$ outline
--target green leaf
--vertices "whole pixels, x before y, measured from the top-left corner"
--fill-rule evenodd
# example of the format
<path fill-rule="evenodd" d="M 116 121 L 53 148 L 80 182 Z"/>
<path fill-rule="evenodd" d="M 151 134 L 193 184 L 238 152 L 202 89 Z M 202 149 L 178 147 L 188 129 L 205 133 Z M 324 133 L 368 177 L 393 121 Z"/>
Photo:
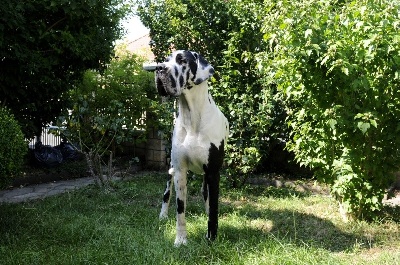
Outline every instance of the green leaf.
<path fill-rule="evenodd" d="M 335 130 L 335 125 L 336 127 L 337 121 L 334 119 L 330 119 L 329 118 L 328 123 L 332 130 Z"/>
<path fill-rule="evenodd" d="M 357 123 L 357 127 L 360 129 L 363 134 L 365 134 L 370 127 L 370 123 L 366 123 L 361 121 Z"/>
<path fill-rule="evenodd" d="M 308 38 L 311 34 L 312 36 L 312 29 L 307 29 L 305 32 L 305 38 Z"/>

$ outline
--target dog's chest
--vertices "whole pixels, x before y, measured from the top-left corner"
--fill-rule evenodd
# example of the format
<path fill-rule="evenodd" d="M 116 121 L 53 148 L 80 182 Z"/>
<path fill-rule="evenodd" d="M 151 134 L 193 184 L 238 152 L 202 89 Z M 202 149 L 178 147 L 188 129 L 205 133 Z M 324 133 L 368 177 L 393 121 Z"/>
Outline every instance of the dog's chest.
<path fill-rule="evenodd" d="M 172 155 L 174 160 L 175 160 L 174 164 L 183 163 L 183 166 L 186 166 L 190 170 L 196 173 L 203 173 L 203 165 L 207 165 L 208 161 L 210 147 L 211 143 L 209 137 L 201 134 L 189 131 L 185 127 L 180 127 L 175 131 L 174 136 L 172 150 Z"/>
<path fill-rule="evenodd" d="M 174 132 L 172 142 L 172 164 L 177 167 L 186 168 L 192 172 L 200 174 L 204 172 L 204 167 L 209 165 L 210 152 L 216 148 L 218 149 L 227 137 L 228 124 L 225 117 L 209 97 L 200 97 L 205 100 L 198 101 L 189 97 L 189 101 L 181 99 L 179 105 L 179 115 L 175 121 Z M 198 103 L 203 101 L 203 105 Z"/>

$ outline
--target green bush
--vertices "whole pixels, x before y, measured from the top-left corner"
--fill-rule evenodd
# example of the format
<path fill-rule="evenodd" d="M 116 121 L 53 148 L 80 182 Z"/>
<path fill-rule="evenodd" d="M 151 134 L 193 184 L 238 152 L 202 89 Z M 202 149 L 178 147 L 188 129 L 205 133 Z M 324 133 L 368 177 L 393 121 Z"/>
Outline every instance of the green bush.
<path fill-rule="evenodd" d="M 11 179 L 19 174 L 21 170 L 27 150 L 28 146 L 20 127 L 12 114 L 6 109 L 0 107 L 0 187 L 6 187 Z"/>
<path fill-rule="evenodd" d="M 264 25 L 265 37 L 271 45 L 270 49 L 273 53 L 264 54 L 264 70 L 278 85 L 284 99 L 288 116 L 287 122 L 292 132 L 292 137 L 288 146 L 296 155 L 298 161 L 315 169 L 317 177 L 331 185 L 332 191 L 338 199 L 347 216 L 359 219 L 373 217 L 375 212 L 381 209 L 384 193 L 400 163 L 400 121 L 400 72 L 399 3 L 391 0 L 376 1 L 372 0 L 352 1 L 322 0 L 318 1 L 305 0 L 301 1 L 282 1 L 276 6 L 272 15 L 266 18 Z"/>

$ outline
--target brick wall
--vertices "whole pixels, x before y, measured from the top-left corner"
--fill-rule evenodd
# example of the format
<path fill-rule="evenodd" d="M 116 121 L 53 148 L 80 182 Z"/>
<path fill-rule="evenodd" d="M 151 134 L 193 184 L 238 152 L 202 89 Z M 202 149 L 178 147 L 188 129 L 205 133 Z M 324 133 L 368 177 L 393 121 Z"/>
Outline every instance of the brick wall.
<path fill-rule="evenodd" d="M 145 157 L 146 163 L 146 167 L 156 170 L 163 170 L 168 168 L 168 164 L 166 152 L 166 148 L 162 133 L 154 128 L 149 130 L 146 144 Z"/>

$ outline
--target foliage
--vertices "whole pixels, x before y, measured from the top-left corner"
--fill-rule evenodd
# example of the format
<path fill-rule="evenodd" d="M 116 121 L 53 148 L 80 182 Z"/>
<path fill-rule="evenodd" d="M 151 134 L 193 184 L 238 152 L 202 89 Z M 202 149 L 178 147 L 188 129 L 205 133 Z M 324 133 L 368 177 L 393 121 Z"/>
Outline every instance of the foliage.
<path fill-rule="evenodd" d="M 260 3 L 252 1 L 238 1 L 229 4 L 229 10 L 231 27 L 228 38 L 225 42 L 227 47 L 223 54 L 221 66 L 221 79 L 212 86 L 220 88 L 215 91 L 216 100 L 229 118 L 230 124 L 230 136 L 227 148 L 227 160 L 229 175 L 233 186 L 240 186 L 245 182 L 250 173 L 254 172 L 267 157 L 269 148 L 277 141 L 277 137 L 282 136 L 282 129 L 283 113 L 280 108 L 280 102 L 276 95 L 275 85 L 263 82 L 262 77 L 258 69 L 258 63 L 256 55 L 267 48 L 268 43 L 263 40 L 263 35 L 261 28 L 265 11 L 259 8 Z"/>
<path fill-rule="evenodd" d="M 150 29 L 150 36 L 152 40 L 152 50 L 156 57 L 156 61 L 162 62 L 173 49 L 185 49 L 194 50 L 200 53 L 215 65 L 219 65 L 221 58 L 221 52 L 227 46 L 224 42 L 228 37 L 231 25 L 228 13 L 229 5 L 224 1 L 220 0 L 216 1 L 208 0 L 203 1 L 195 0 L 165 0 L 161 1 L 141 0 L 138 3 L 138 14 L 144 25 Z"/>
<path fill-rule="evenodd" d="M 110 151 L 115 155 L 117 146 L 124 142 L 139 142 L 145 140 L 147 126 L 153 126 L 149 117 L 153 106 L 157 106 L 153 101 L 155 91 L 153 75 L 142 70 L 142 59 L 126 51 L 117 55 L 103 72 L 89 70 L 85 71 L 83 82 L 70 91 L 69 98 L 72 105 L 64 111 L 65 115 L 60 117 L 60 121 L 65 125 L 64 136 L 70 141 L 76 144 L 86 155 L 88 162 L 94 176 L 103 176 L 102 164 L 108 164 L 110 170 L 112 160 L 109 156 Z M 107 159 L 103 163 L 103 157 Z M 111 174 L 111 169 L 107 174 Z"/>
<path fill-rule="evenodd" d="M 42 126 L 55 121 L 61 110 L 65 105 L 65 93 L 73 84 L 81 79 L 85 69 L 101 69 L 110 59 L 113 52 L 114 41 L 121 36 L 122 31 L 119 21 L 127 10 L 122 0 L 85 1 L 77 0 L 45 0 L 41 1 L 31 0 L 24 1 L 14 0 L 8 0 L 0 5 L 0 104 L 9 107 L 21 126 L 26 138 L 30 138 L 40 134 Z"/>
<path fill-rule="evenodd" d="M 400 61 L 399 14 L 400 6 L 397 2 L 389 0 L 337 1 L 326 0 L 314 1 L 305 0 L 301 1 L 282 1 L 276 4 L 274 11 L 264 22 L 265 39 L 271 44 L 270 48 L 274 53 L 263 54 L 264 72 L 276 83 L 284 98 L 288 115 L 287 123 L 291 130 L 292 137 L 288 148 L 294 152 L 298 161 L 315 169 L 318 177 L 331 185 L 332 191 L 337 197 L 348 215 L 357 218 L 369 218 L 378 210 L 382 208 L 382 199 L 385 191 L 392 179 L 392 173 L 397 170 L 400 160 L 399 119 L 400 115 L 399 70 Z"/>
<path fill-rule="evenodd" d="M 214 66 L 216 73 L 212 79 L 211 92 L 217 103 L 230 122 L 230 136 L 228 141 L 226 162 L 228 166 L 230 183 L 234 186 L 239 186 L 243 184 L 251 172 L 258 168 L 267 155 L 271 143 L 275 142 L 282 127 L 283 115 L 279 98 L 275 97 L 276 93 L 274 85 L 265 85 L 258 70 L 258 63 L 255 54 L 267 48 L 268 43 L 264 41 L 261 29 L 264 11 L 258 7 L 264 1 L 211 1 L 181 0 L 151 1 L 143 0 L 140 5 L 138 13 L 143 23 L 150 28 L 150 35 L 154 43 L 152 49 L 160 62 L 173 48 L 196 50 L 203 54 Z"/>
<path fill-rule="evenodd" d="M 0 107 L 0 188 L 6 187 L 8 183 L 11 178 L 17 176 L 21 171 L 25 156 L 27 152 L 27 148 L 28 146 L 25 140 L 20 127 L 14 117 L 7 108 Z"/>

